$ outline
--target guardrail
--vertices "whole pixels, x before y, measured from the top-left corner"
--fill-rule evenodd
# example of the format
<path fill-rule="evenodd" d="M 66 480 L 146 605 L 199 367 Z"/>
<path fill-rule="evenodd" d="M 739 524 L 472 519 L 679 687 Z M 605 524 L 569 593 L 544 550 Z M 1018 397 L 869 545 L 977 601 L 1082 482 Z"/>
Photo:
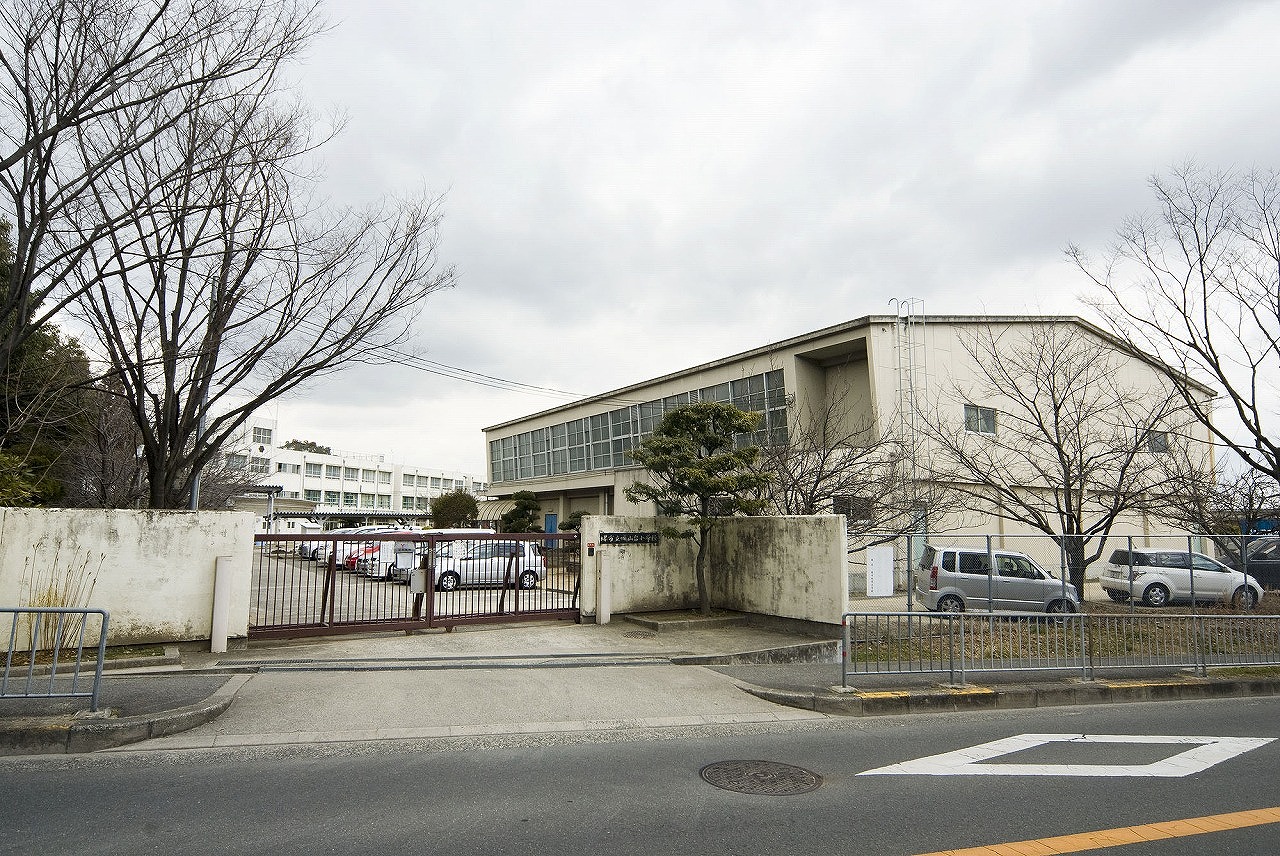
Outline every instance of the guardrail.
<path fill-rule="evenodd" d="M 1082 679 L 1092 679 L 1097 669 L 1190 668 L 1202 676 L 1210 666 L 1280 666 L 1280 615 L 1184 615 L 981 613 L 897 613 L 848 613 L 843 616 L 842 685 L 847 687 L 850 674 L 893 674 L 948 673 L 952 683 L 964 683 L 968 672 L 1062 671 L 1079 673 Z"/>
<path fill-rule="evenodd" d="M 99 695 L 108 632 L 109 612 L 101 609 L 58 607 L 0 607 L 0 627 L 8 618 L 9 636 L 3 671 L 0 675 L 0 698 L 89 698 L 91 711 L 98 711 Z M 90 623 L 90 616 L 99 616 L 96 644 L 91 641 Z M 90 662 L 85 660 L 86 648 L 96 648 L 96 658 Z M 90 667 L 92 671 L 91 686 L 84 688 L 90 681 L 88 674 Z"/>

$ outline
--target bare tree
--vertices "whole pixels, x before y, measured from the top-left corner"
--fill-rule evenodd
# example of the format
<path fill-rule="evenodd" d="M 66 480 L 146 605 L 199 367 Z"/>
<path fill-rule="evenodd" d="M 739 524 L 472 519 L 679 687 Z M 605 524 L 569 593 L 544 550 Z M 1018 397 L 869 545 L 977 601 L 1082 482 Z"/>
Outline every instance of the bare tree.
<path fill-rule="evenodd" d="M 435 264 L 439 201 L 427 198 L 357 211 L 320 211 L 308 206 L 306 160 L 313 146 L 310 117 L 299 108 L 283 106 L 275 74 L 263 72 L 254 88 L 186 108 L 185 116 L 101 172 L 91 188 L 96 220 L 111 219 L 116 224 L 104 241 L 85 229 L 86 253 L 75 270 L 78 316 L 94 330 L 103 359 L 111 366 L 139 432 L 152 508 L 174 508 L 188 503 L 197 474 L 260 405 L 353 362 L 374 362 L 407 339 L 412 309 L 437 290 L 452 285 L 453 271 Z"/>
<path fill-rule="evenodd" d="M 1231 561 L 1239 560 L 1248 537 L 1257 531 L 1261 522 L 1273 519 L 1280 508 L 1280 483 L 1253 468 L 1238 466 L 1223 472 L 1207 456 L 1194 454 L 1187 447 L 1197 445 L 1185 441 L 1171 444 L 1166 465 L 1170 478 L 1158 501 L 1165 519 L 1187 530 L 1205 534 L 1212 540 L 1218 553 Z"/>
<path fill-rule="evenodd" d="M 1183 373 L 1176 386 L 1189 412 L 1222 444 L 1230 448 L 1251 467 L 1275 480 L 1280 478 L 1280 437 L 1277 433 L 1277 380 L 1280 376 L 1280 175 L 1275 170 L 1238 175 L 1209 171 L 1187 163 L 1166 177 L 1154 176 L 1148 181 L 1157 203 L 1156 211 L 1128 219 L 1118 230 L 1117 239 L 1096 265 L 1078 246 L 1068 246 L 1068 254 L 1097 287 L 1100 295 L 1093 303 L 1112 330 L 1138 350 L 1149 352 Z M 1209 384 L 1222 392 L 1217 401 L 1203 397 L 1198 384 Z"/>
<path fill-rule="evenodd" d="M 89 283 L 72 272 L 120 226 L 137 221 L 156 200 L 150 191 L 174 181 L 173 164 L 154 164 L 149 183 L 103 207 L 94 196 L 104 175 L 183 125 L 193 109 L 259 92 L 263 81 L 300 52 L 321 27 L 311 5 L 297 0 L 3 0 L 0 4 L 0 184 L 14 228 L 14 262 L 0 285 L 0 377 L 6 376 L 12 356 L 31 335 L 76 300 Z M 0 447 L 16 426 L 0 424 Z"/>
<path fill-rule="evenodd" d="M 968 506 L 1049 534 L 1064 549 L 1072 583 L 1082 592 L 1086 566 L 1100 556 L 1113 525 L 1123 516 L 1148 510 L 1167 476 L 1159 465 L 1160 443 L 1179 418 L 1179 393 L 1159 379 L 1142 388 L 1126 382 L 1117 353 L 1071 320 L 975 332 L 962 343 L 976 370 L 972 383 L 955 383 L 950 395 L 965 403 L 964 414 L 939 404 L 922 420 L 930 446 L 927 465 L 932 479 L 946 483 Z"/>
<path fill-rule="evenodd" d="M 830 513 L 845 514 L 852 532 L 898 533 L 910 531 L 918 520 L 927 485 L 914 481 L 908 445 L 889 427 L 878 427 L 874 413 L 861 413 L 852 401 L 848 388 L 831 392 L 818 407 L 791 403 L 787 443 L 762 446 L 756 467 L 770 475 L 767 490 L 768 503 L 776 514 L 799 515 Z"/>

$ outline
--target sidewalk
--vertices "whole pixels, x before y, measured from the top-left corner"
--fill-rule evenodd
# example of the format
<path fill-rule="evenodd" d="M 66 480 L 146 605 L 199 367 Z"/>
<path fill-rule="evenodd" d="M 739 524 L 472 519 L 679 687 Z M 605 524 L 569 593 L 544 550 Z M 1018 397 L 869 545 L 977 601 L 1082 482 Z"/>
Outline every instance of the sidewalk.
<path fill-rule="evenodd" d="M 592 626 L 553 622 L 457 628 L 454 632 L 388 633 L 257 642 L 244 650 L 217 655 L 188 648 L 160 665 L 104 673 L 101 706 L 112 709 L 102 716 L 74 715 L 75 706 L 59 700 L 0 700 L 0 754 L 141 750 L 644 728 L 821 719 L 831 716 L 1018 707 L 1151 699 L 1280 694 L 1280 678 L 1194 679 L 1181 672 L 1119 676 L 1088 682 L 1059 674 L 1030 674 L 1002 683 L 948 687 L 946 675 L 858 675 L 853 687 L 841 692 L 838 643 L 740 624 L 690 622 L 686 612 Z"/>

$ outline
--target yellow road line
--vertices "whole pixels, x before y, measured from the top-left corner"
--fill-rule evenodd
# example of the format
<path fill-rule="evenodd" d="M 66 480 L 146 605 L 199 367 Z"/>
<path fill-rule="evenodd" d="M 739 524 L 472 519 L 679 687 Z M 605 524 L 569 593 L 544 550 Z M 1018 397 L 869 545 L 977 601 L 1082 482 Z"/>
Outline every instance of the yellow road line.
<path fill-rule="evenodd" d="M 1274 807 L 1105 830 L 1038 839 L 935 852 L 919 856 L 1048 856 L 1121 846 L 1142 842 L 1181 837 L 1280 822 L 1280 807 Z"/>

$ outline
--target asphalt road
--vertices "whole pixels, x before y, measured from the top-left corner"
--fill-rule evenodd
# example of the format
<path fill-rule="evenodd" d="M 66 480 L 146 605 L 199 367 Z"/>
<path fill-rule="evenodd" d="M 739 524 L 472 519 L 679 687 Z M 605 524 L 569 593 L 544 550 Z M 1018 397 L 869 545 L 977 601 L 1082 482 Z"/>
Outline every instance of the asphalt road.
<path fill-rule="evenodd" d="M 0 853 L 132 854 L 333 853 L 637 854 L 916 854 L 1280 807 L 1280 790 L 1274 785 L 1280 742 L 1236 745 L 1206 738 L 1280 738 L 1280 699 L 1267 698 L 881 718 L 764 725 L 228 750 L 136 751 L 80 757 L 0 758 Z M 1194 835 L 1187 823 L 1162 828 L 1178 837 L 1093 851 L 1127 856 L 1210 853 L 1221 856 L 1280 852 L 1280 822 Z M 771 761 L 798 767 L 822 777 L 817 789 L 789 796 L 738 793 L 712 786 L 698 775 L 706 764 L 732 760 Z M 1022 735 L 1122 735 L 1133 742 L 1026 738 L 1007 755 L 976 761 L 978 767 L 1018 766 L 987 775 L 866 772 Z M 1207 739 L 1176 744 L 1153 739 L 1190 736 Z M 1143 773 L 1189 770 L 1187 776 L 1161 777 Z M 747 779 L 767 787 L 787 780 Z"/>

